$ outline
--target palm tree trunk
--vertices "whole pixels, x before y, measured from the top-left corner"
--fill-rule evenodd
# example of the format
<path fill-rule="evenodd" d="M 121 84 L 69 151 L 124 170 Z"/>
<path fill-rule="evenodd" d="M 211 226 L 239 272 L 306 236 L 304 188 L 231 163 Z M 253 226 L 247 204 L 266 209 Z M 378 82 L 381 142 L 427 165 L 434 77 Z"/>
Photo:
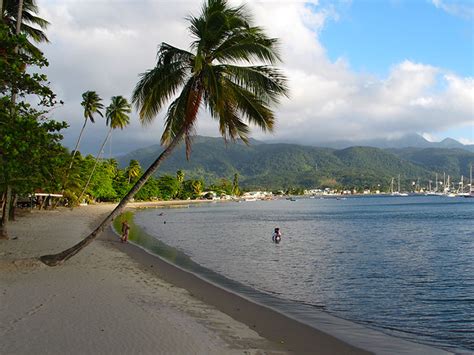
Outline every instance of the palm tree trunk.
<path fill-rule="evenodd" d="M 183 128 L 175 137 L 168 147 L 167 146 L 160 155 L 151 165 L 117 206 L 102 222 L 93 232 L 80 242 L 72 247 L 57 254 L 47 255 L 41 256 L 40 259 L 43 263 L 49 266 L 55 266 L 61 264 L 76 254 L 93 241 L 104 229 L 110 225 L 114 218 L 121 214 L 125 208 L 127 204 L 155 172 L 164 160 L 170 155 L 173 150 L 179 143 L 184 135 L 185 129 Z"/>
<path fill-rule="evenodd" d="M 6 188 L 4 206 L 3 204 L 2 216 L 2 220 L 0 226 L 0 239 L 9 239 L 8 231 L 8 227 L 9 213 L 11 202 L 11 198 L 12 192 L 11 185 L 8 184 Z"/>
<path fill-rule="evenodd" d="M 109 138 L 112 131 L 112 128 L 110 128 L 108 133 L 96 157 L 94 166 L 86 184 L 81 193 L 78 199 L 79 202 L 86 190 L 89 185 L 89 184 L 97 166 L 101 155 L 102 155 L 104 148 L 105 145 Z"/>
<path fill-rule="evenodd" d="M 18 5 L 17 23 L 16 24 L 16 35 L 18 35 L 20 33 L 22 17 L 23 9 L 23 0 L 19 0 Z"/>
<path fill-rule="evenodd" d="M 87 123 L 87 118 L 86 118 L 77 141 L 74 149 L 70 164 L 68 170 L 68 174 L 72 167 L 74 160 L 74 158 L 77 152 L 82 136 Z M 69 175 L 66 175 L 66 181 L 68 176 Z"/>
<path fill-rule="evenodd" d="M 9 220 L 11 221 L 15 221 L 16 207 L 18 199 L 18 194 L 16 193 L 14 193 L 13 196 L 11 203 L 11 205 L 9 213 Z"/>

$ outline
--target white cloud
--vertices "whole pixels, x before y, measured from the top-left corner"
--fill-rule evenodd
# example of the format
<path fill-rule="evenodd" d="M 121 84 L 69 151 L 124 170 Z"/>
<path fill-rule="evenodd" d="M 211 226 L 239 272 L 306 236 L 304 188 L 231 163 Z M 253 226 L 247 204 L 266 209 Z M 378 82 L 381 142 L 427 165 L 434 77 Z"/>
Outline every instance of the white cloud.
<path fill-rule="evenodd" d="M 474 140 L 471 136 L 471 138 L 466 138 L 460 137 L 462 138 L 458 138 L 458 141 L 465 145 L 474 145 Z"/>
<path fill-rule="evenodd" d="M 432 0 L 433 5 L 437 8 L 443 10 L 452 15 L 460 17 L 467 19 L 474 19 L 474 3 L 470 0 L 459 0 L 455 1 L 437 0 Z"/>
<path fill-rule="evenodd" d="M 425 132 L 432 134 L 451 127 L 473 125 L 474 79 L 461 77 L 431 65 L 407 60 L 394 64 L 386 78 L 351 71 L 348 60 L 341 58 L 331 62 L 318 36 L 328 21 L 335 21 L 338 17 L 333 7 L 323 8 L 316 2 L 283 1 L 254 1 L 247 3 L 257 24 L 263 26 L 271 36 L 280 38 L 284 69 L 290 79 L 291 97 L 277 108 L 278 122 L 273 138 L 296 140 L 300 142 L 320 142 L 329 140 L 392 137 L 414 132 Z M 199 13 L 201 1 L 78 1 L 66 1 L 41 0 L 42 15 L 53 24 L 48 32 L 52 44 L 43 47 L 51 65 L 48 76 L 59 95 L 66 103 L 65 107 L 56 111 L 57 119 L 66 119 L 72 126 L 66 133 L 66 143 L 72 146 L 82 123 L 81 93 L 87 90 L 95 90 L 104 98 L 106 105 L 112 95 L 122 95 L 129 97 L 140 73 L 150 69 L 154 64 L 157 46 L 163 41 L 187 49 L 190 42 L 185 16 Z M 151 127 L 142 128 L 134 114 L 130 128 L 121 132 L 114 132 L 113 145 L 114 152 L 126 151 L 131 147 L 144 146 L 159 142 L 162 124 L 162 113 Z M 100 122 L 88 130 L 83 147 L 94 151 L 105 133 L 105 126 Z M 218 135 L 216 124 L 203 113 L 198 128 L 198 135 Z M 269 138 L 257 130 L 253 130 L 255 138 Z"/>

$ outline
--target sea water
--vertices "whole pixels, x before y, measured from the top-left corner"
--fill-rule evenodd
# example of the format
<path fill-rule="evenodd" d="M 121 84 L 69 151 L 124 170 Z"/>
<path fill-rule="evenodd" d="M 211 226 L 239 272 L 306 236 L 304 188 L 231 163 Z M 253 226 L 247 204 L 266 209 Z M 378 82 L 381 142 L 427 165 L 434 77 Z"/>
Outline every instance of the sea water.
<path fill-rule="evenodd" d="M 214 272 L 262 294 L 277 298 L 276 307 L 290 308 L 305 305 L 357 323 L 408 339 L 459 352 L 474 350 L 474 199 L 418 196 L 410 197 L 386 197 L 366 197 L 284 200 L 209 204 L 186 208 L 142 211 L 136 214 L 135 221 L 153 236 L 190 257 L 193 261 Z M 279 227 L 283 235 L 282 242 L 277 245 L 270 240 L 274 227 Z"/>

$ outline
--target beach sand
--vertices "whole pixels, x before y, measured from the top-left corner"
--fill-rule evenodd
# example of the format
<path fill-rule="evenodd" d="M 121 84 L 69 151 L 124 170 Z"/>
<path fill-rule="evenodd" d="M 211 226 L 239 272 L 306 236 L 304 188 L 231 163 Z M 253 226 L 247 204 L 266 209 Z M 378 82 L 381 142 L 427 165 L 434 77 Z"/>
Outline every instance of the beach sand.
<path fill-rule="evenodd" d="M 110 229 L 80 253 L 61 266 L 50 268 L 36 261 L 37 256 L 61 251 L 85 237 L 105 214 L 111 211 L 114 205 L 102 204 L 77 208 L 27 212 L 10 226 L 10 236 L 17 239 L 0 242 L 0 354 L 201 354 L 274 354 L 297 353 L 328 354 L 361 354 L 365 352 L 269 309 L 262 307 L 206 282 L 163 261 L 130 244 L 122 244 Z"/>

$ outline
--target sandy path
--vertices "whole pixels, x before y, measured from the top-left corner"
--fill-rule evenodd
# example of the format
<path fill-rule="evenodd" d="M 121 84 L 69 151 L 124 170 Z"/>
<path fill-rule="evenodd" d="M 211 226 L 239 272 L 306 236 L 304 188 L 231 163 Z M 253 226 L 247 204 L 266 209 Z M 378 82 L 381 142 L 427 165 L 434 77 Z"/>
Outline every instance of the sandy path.
<path fill-rule="evenodd" d="M 68 210 L 33 212 L 13 223 L 10 229 L 11 236 L 19 239 L 0 242 L 0 354 L 7 354 L 138 354 L 242 354 L 283 353 L 279 345 L 269 342 L 245 325 L 234 320 L 225 314 L 193 297 L 185 290 L 174 286 L 145 271 L 126 254 L 108 244 L 117 242 L 102 240 L 96 241 L 61 267 L 51 268 L 45 266 L 11 265 L 10 260 L 37 256 L 62 250 L 84 237 L 99 217 L 112 209 L 113 205 L 97 205 Z"/>

